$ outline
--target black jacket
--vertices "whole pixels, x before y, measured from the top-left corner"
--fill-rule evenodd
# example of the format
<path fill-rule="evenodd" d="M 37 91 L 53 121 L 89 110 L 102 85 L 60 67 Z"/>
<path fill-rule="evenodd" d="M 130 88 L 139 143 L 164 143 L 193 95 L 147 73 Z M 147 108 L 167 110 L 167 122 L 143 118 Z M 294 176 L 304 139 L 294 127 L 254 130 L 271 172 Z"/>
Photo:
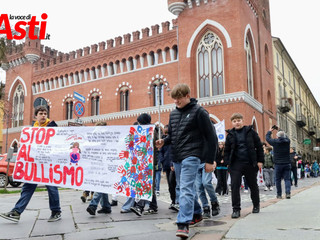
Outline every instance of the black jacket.
<path fill-rule="evenodd" d="M 274 159 L 274 163 L 277 164 L 289 164 L 291 163 L 290 158 L 290 139 L 289 139 L 286 137 L 280 137 L 276 139 L 271 138 L 271 131 L 268 131 L 266 135 L 266 141 L 272 146 L 273 146 Z"/>
<path fill-rule="evenodd" d="M 258 135 L 255 131 L 254 132 L 253 126 L 244 126 L 245 133 L 246 137 L 246 146 L 248 151 L 249 161 L 253 166 L 256 166 L 258 161 L 259 162 L 264 163 L 264 156 L 263 151 L 262 144 Z M 227 165 L 229 165 L 236 161 L 235 156 L 235 152 L 237 149 L 237 141 L 235 133 L 235 128 L 226 131 L 228 134 L 226 139 L 224 155 L 224 160 Z"/>
<path fill-rule="evenodd" d="M 294 158 L 294 157 L 298 156 L 296 152 L 293 152 L 291 153 L 290 154 L 291 168 L 296 168 L 297 166 L 297 160 L 299 160 Z"/>
<path fill-rule="evenodd" d="M 186 158 L 192 156 L 200 158 L 202 162 L 212 163 L 215 160 L 216 154 L 217 139 L 214 135 L 214 131 L 208 114 L 205 109 L 199 106 L 196 99 L 190 98 L 190 103 L 181 109 L 177 108 L 171 112 L 169 121 L 168 136 L 164 140 L 165 145 L 172 143 L 171 149 L 174 162 L 181 162 Z M 211 158 L 207 156 L 214 156 Z"/>
<path fill-rule="evenodd" d="M 171 144 L 167 145 L 166 145 L 161 148 L 158 155 L 158 160 L 162 165 L 163 170 L 165 171 L 170 170 L 172 165 L 171 148 Z M 164 139 L 167 136 L 163 136 Z"/>

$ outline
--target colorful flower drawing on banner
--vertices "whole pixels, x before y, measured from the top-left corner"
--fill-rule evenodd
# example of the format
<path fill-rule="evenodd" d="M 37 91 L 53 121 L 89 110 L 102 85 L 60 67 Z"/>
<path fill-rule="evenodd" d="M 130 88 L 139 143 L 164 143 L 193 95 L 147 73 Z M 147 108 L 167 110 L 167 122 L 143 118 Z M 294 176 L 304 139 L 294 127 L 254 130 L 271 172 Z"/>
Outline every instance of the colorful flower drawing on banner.
<path fill-rule="evenodd" d="M 126 163 L 124 165 L 120 165 L 117 170 L 121 177 L 120 181 L 114 184 L 114 187 L 117 191 L 117 193 L 122 193 L 128 196 L 135 198 L 144 198 L 150 199 L 152 195 L 153 171 L 153 135 L 154 127 L 148 127 L 144 129 L 141 125 L 136 127 L 131 127 L 128 135 L 125 139 L 126 149 L 119 153 L 119 159 L 125 159 Z"/>

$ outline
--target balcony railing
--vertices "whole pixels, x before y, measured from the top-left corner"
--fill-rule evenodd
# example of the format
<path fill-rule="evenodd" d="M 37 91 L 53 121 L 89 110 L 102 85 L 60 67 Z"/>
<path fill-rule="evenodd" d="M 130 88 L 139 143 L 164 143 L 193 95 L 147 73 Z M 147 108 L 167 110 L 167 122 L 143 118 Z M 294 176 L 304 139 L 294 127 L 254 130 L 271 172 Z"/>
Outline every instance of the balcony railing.
<path fill-rule="evenodd" d="M 298 114 L 297 117 L 297 125 L 301 128 L 305 126 L 306 126 L 306 117 L 302 114 Z"/>
<path fill-rule="evenodd" d="M 279 110 L 283 113 L 289 112 L 291 110 L 292 104 L 292 99 L 290 98 L 282 98 L 280 102 Z"/>

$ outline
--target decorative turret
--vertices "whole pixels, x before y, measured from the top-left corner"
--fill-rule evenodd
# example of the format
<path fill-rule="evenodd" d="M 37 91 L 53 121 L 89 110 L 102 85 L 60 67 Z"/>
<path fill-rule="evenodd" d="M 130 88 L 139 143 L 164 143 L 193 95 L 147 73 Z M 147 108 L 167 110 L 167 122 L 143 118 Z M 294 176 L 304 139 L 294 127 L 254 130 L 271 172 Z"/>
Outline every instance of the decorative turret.
<path fill-rule="evenodd" d="M 40 59 L 40 41 L 39 39 L 33 40 L 29 39 L 29 28 L 26 28 L 26 32 L 27 32 L 26 36 L 25 47 L 24 45 L 25 56 L 29 62 L 33 64 L 35 62 Z M 39 28 L 36 27 L 35 30 L 34 35 L 39 35 Z"/>
<path fill-rule="evenodd" d="M 187 5 L 184 0 L 168 0 L 168 10 L 175 15 L 177 15 L 177 16 L 184 10 Z"/>

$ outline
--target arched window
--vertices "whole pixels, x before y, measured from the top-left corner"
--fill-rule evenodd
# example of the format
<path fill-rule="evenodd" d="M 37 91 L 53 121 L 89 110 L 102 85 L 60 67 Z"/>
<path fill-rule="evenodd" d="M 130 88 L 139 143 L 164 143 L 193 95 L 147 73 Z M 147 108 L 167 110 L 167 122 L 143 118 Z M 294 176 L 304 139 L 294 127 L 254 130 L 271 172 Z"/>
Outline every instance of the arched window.
<path fill-rule="evenodd" d="M 90 98 L 91 104 L 91 116 L 99 115 L 100 114 L 99 110 L 100 106 L 100 98 L 98 94 L 99 93 L 94 92 L 96 93 L 92 93 Z"/>
<path fill-rule="evenodd" d="M 24 101 L 24 92 L 23 88 L 21 84 L 19 84 L 16 89 L 13 96 L 12 117 L 13 115 L 13 127 L 23 126 L 21 125 L 23 125 Z"/>
<path fill-rule="evenodd" d="M 269 51 L 267 45 L 265 45 L 265 67 L 268 72 L 270 71 L 269 58 Z"/>
<path fill-rule="evenodd" d="M 34 102 L 33 107 L 34 105 L 34 109 L 35 108 L 39 106 L 45 106 L 47 108 L 48 112 L 48 118 L 50 115 L 50 109 L 47 102 L 44 98 L 40 97 L 38 97 Z"/>
<path fill-rule="evenodd" d="M 65 102 L 65 119 L 67 119 L 68 120 L 73 118 L 73 100 L 71 98 L 67 98 Z"/>
<path fill-rule="evenodd" d="M 210 31 L 205 34 L 201 40 L 198 46 L 197 53 L 197 65 L 198 87 L 198 97 L 206 97 L 224 94 L 224 66 L 223 62 L 224 58 L 223 53 L 223 46 L 221 41 L 217 35 Z"/>
<path fill-rule="evenodd" d="M 252 54 L 251 45 L 249 40 L 247 36 L 246 41 L 246 58 L 247 72 L 247 76 L 248 92 L 253 98 L 254 96 L 254 86 L 253 71 Z"/>
<path fill-rule="evenodd" d="M 272 111 L 272 101 L 270 89 L 269 91 L 268 89 L 267 96 L 268 109 L 271 113 Z"/>
<path fill-rule="evenodd" d="M 13 148 L 13 152 L 16 153 L 18 152 L 18 143 L 15 139 L 13 143 L 12 141 L 11 147 Z"/>
<path fill-rule="evenodd" d="M 164 86 L 162 82 L 163 81 L 155 81 L 153 84 L 152 88 L 153 92 L 153 102 L 154 106 L 158 106 L 159 105 L 159 101 L 160 101 L 160 105 L 163 105 L 163 96 Z"/>
<path fill-rule="evenodd" d="M 120 111 L 125 111 L 129 110 L 129 89 L 128 87 L 124 87 L 120 89 Z"/>

